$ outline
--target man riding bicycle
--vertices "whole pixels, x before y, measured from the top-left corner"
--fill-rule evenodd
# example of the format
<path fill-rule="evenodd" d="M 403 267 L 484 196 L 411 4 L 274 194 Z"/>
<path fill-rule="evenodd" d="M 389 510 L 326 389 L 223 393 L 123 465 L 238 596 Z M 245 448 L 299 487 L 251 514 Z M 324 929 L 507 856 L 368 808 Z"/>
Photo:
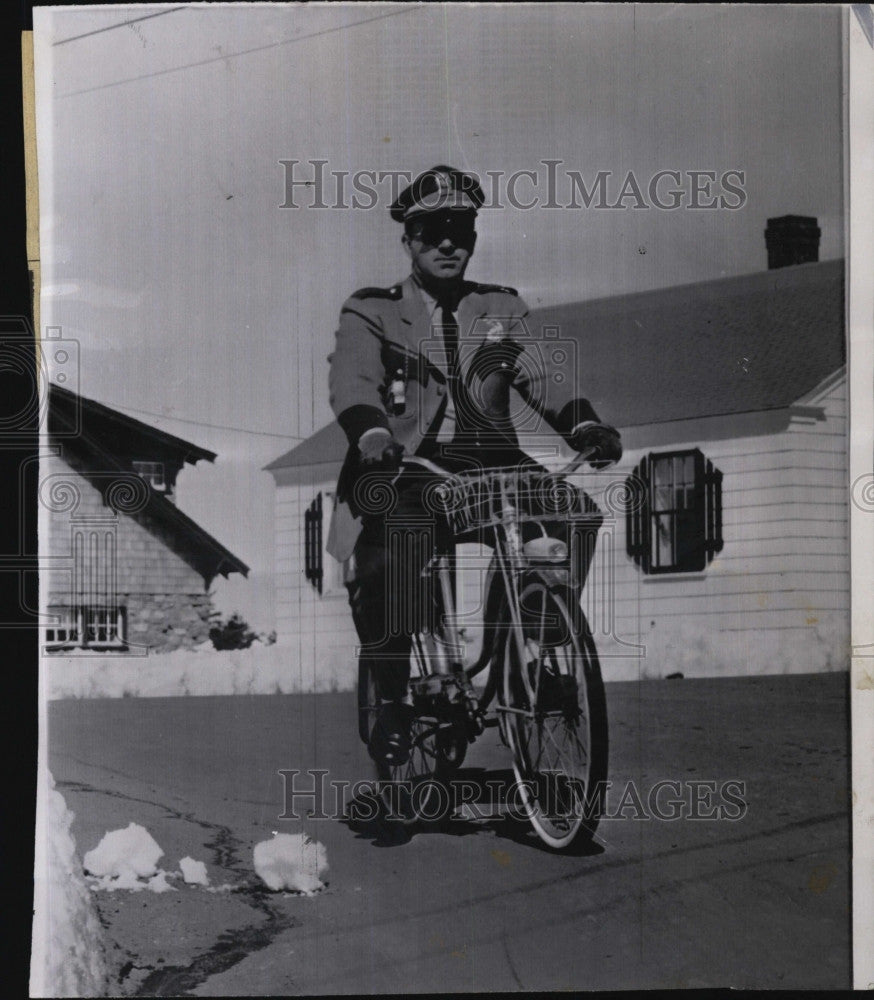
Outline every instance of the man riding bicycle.
<path fill-rule="evenodd" d="M 427 546 L 389 544 L 390 535 L 408 523 L 412 533 L 429 523 L 438 534 L 447 530 L 428 499 L 433 477 L 405 468 L 396 479 L 403 457 L 425 458 L 450 471 L 536 464 L 520 449 L 511 418 L 510 387 L 577 451 L 594 448 L 594 460 L 604 467 L 618 460 L 623 452 L 618 432 L 600 421 L 571 378 L 549 379 L 537 343 L 526 326 L 527 307 L 514 289 L 463 280 L 476 242 L 475 219 L 485 197 L 474 176 L 443 165 L 427 170 L 399 195 L 389 212 L 404 228 L 402 243 L 411 262 L 411 275 L 394 287 L 357 290 L 343 305 L 330 364 L 330 403 L 350 445 L 337 487 L 337 500 L 328 541 L 328 552 L 341 561 L 351 558 L 349 601 L 361 645 L 360 658 L 373 670 L 382 702 L 369 751 L 374 758 L 399 765 L 409 756 L 412 709 L 406 701 L 414 620 L 399 628 L 397 608 L 417 592 L 419 575 L 430 554 Z M 567 580 L 569 606 L 577 606 L 601 517 L 591 499 L 578 493 L 572 510 L 559 520 L 544 509 L 543 531 L 578 553 Z M 393 481 L 390 504 L 373 502 L 380 491 L 369 489 L 381 476 Z M 591 544 L 570 546 L 570 521 L 585 525 Z"/>

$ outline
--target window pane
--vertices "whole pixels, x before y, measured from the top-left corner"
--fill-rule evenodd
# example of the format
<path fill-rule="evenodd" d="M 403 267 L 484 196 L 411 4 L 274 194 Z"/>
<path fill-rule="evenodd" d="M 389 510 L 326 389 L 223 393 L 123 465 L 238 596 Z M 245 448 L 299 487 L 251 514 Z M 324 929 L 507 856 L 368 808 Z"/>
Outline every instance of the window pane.
<path fill-rule="evenodd" d="M 653 519 L 652 544 L 652 564 L 657 567 L 669 566 L 673 564 L 674 536 L 674 516 L 670 514 L 654 514 Z"/>
<path fill-rule="evenodd" d="M 695 455 L 686 455 L 684 461 L 684 482 L 691 487 L 694 486 L 695 480 Z"/>
<path fill-rule="evenodd" d="M 91 607 L 84 609 L 86 642 L 102 644 L 118 642 L 122 642 L 124 638 L 119 629 L 119 616 L 123 609 Z"/>
<path fill-rule="evenodd" d="M 74 641 L 76 637 L 76 631 L 72 609 L 63 607 L 49 607 L 47 610 L 50 615 L 56 616 L 57 620 L 53 625 L 47 627 L 45 631 L 45 641 L 49 643 L 60 643 Z"/>
<path fill-rule="evenodd" d="M 651 499 L 653 511 L 665 511 L 673 508 L 673 470 L 670 458 L 666 460 L 654 460 L 652 468 L 652 477 L 653 495 Z"/>
<path fill-rule="evenodd" d="M 164 470 L 163 463 L 159 462 L 133 460 L 132 464 L 134 471 L 154 487 L 159 490 L 164 488 Z"/>

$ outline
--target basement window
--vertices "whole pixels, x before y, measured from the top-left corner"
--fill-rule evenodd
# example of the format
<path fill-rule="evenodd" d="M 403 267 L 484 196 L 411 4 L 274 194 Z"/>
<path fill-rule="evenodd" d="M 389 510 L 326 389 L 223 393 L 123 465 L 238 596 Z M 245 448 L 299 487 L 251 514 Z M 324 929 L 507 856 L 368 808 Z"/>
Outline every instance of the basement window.
<path fill-rule="evenodd" d="M 47 612 L 57 620 L 44 628 L 45 642 L 49 649 L 57 651 L 79 648 L 90 649 L 126 649 L 126 608 L 119 606 L 80 605 L 75 607 L 49 607 Z"/>

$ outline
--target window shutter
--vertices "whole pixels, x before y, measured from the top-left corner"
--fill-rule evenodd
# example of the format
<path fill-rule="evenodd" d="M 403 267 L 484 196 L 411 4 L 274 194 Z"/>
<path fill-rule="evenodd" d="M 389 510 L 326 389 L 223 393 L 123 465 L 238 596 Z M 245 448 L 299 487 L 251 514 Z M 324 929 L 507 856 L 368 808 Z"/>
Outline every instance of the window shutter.
<path fill-rule="evenodd" d="M 677 555 L 676 570 L 682 572 L 699 572 L 705 569 L 707 560 L 705 553 L 706 531 L 706 514 L 704 474 L 705 458 L 699 449 L 694 449 L 691 454 L 694 462 L 694 488 L 692 492 L 692 503 L 688 508 L 678 511 L 676 518 L 676 539 Z"/>
<path fill-rule="evenodd" d="M 707 459 L 703 478 L 705 502 L 705 541 L 704 545 L 708 563 L 712 560 L 715 554 L 721 551 L 723 547 L 722 526 L 722 485 L 723 473 L 714 467 L 711 461 Z"/>
<path fill-rule="evenodd" d="M 650 509 L 648 456 L 645 456 L 632 472 L 625 484 L 630 501 L 626 511 L 626 546 L 628 554 L 637 565 L 643 565 L 645 572 L 648 567 L 649 542 L 647 529 Z"/>
<path fill-rule="evenodd" d="M 323 578 L 322 552 L 323 548 L 322 539 L 322 496 L 321 491 L 306 511 L 304 520 L 305 574 L 307 580 L 322 594 Z"/>

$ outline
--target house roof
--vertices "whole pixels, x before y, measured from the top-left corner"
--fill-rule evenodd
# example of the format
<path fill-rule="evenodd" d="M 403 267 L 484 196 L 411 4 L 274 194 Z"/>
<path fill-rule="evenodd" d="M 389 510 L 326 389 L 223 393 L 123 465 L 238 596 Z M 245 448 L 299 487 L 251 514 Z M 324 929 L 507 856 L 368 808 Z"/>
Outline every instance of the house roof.
<path fill-rule="evenodd" d="M 347 447 L 347 438 L 338 423 L 335 421 L 325 426 L 298 445 L 263 468 L 268 471 L 284 468 L 333 463 L 343 458 Z"/>
<path fill-rule="evenodd" d="M 578 344 L 581 387 L 603 420 L 623 428 L 670 421 L 786 408 L 835 372 L 845 362 L 843 260 L 787 267 L 743 276 L 533 311 L 532 328 L 544 323 L 558 326 L 561 336 Z"/>
<path fill-rule="evenodd" d="M 50 429 L 53 415 L 62 411 L 70 416 L 81 417 L 82 426 L 87 425 L 90 434 L 101 438 L 111 452 L 116 441 L 125 453 L 129 453 L 132 447 L 139 447 L 145 455 L 175 457 L 181 462 L 195 463 L 201 459 L 212 461 L 217 457 L 215 453 L 144 423 L 105 405 L 80 395 L 54 383 L 49 383 L 49 413 Z"/>
<path fill-rule="evenodd" d="M 51 383 L 49 393 L 49 431 L 64 435 L 65 445 L 83 455 L 88 467 L 80 473 L 87 479 L 91 470 L 94 474 L 94 485 L 106 494 L 112 487 L 112 478 L 105 473 L 118 473 L 120 478 L 132 475 L 129 455 L 116 453 L 106 442 L 118 439 L 112 435 L 121 428 L 126 432 L 122 440 L 129 442 L 132 436 L 141 435 L 145 447 L 151 444 L 151 450 L 142 452 L 144 457 L 171 453 L 194 464 L 199 458 L 215 459 L 216 455 L 188 442 L 157 430 Z M 144 506 L 129 514 L 136 518 L 145 515 L 152 517 L 170 537 L 175 547 L 205 579 L 207 584 L 218 574 L 228 576 L 232 571 L 248 575 L 249 567 L 235 556 L 166 497 L 142 480 L 148 492 Z"/>
<path fill-rule="evenodd" d="M 785 409 L 845 364 L 843 260 L 818 263 L 811 263 L 686 285 L 532 310 L 528 326 L 538 338 L 543 325 L 558 328 L 558 340 L 573 341 L 581 393 L 587 396 L 602 419 L 622 429 L 698 418 Z M 339 425 L 332 423 L 265 467 L 269 470 L 335 462 L 342 459 L 347 444 Z"/>

